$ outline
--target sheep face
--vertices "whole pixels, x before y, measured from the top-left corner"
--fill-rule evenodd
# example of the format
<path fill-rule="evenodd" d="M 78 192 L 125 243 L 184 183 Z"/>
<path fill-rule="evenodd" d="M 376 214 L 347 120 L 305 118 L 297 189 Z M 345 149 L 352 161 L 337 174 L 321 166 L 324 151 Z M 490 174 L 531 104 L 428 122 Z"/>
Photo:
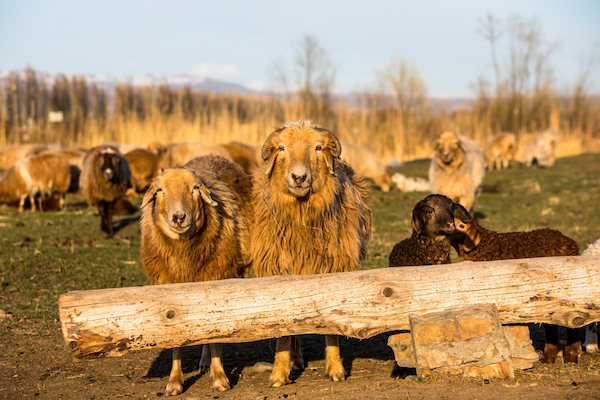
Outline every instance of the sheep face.
<path fill-rule="evenodd" d="M 297 199 L 304 199 L 310 194 L 318 193 L 324 184 L 324 178 L 329 174 L 335 174 L 334 167 L 334 158 L 339 157 L 341 150 L 340 142 L 331 132 L 309 121 L 300 121 L 286 124 L 281 128 L 272 133 L 263 144 L 261 155 L 264 162 L 264 174 L 274 176 L 271 182 L 277 182 L 285 186 L 280 188 L 281 192 L 287 193 Z"/>
<path fill-rule="evenodd" d="M 151 185 L 144 197 L 142 207 L 153 207 L 153 218 L 156 225 L 164 235 L 174 240 L 189 239 L 199 232 L 205 221 L 205 203 L 211 206 L 218 205 L 211 197 L 211 192 L 194 172 L 183 168 L 174 168 L 166 170 L 153 180 Z"/>
<path fill-rule="evenodd" d="M 475 225 L 475 221 L 467 210 L 462 205 L 455 203 L 453 207 L 454 220 L 456 231 L 451 237 L 451 241 L 453 245 L 458 246 L 466 252 L 470 252 L 477 247 L 481 240 L 480 232 Z"/>
<path fill-rule="evenodd" d="M 99 169 L 102 173 L 104 179 L 111 182 L 117 178 L 121 169 L 121 156 L 111 148 L 105 148 L 101 153 L 97 160 Z"/>
<path fill-rule="evenodd" d="M 453 211 L 452 210 L 454 203 L 446 196 L 436 194 L 428 196 L 417 204 L 413 210 L 412 226 L 415 232 L 420 236 L 425 236 L 434 239 L 443 239 L 455 231 Z"/>
<path fill-rule="evenodd" d="M 441 135 L 436 142 L 435 146 L 437 163 L 443 166 L 460 165 L 462 162 L 464 151 L 461 140 L 457 134 L 446 132 Z"/>

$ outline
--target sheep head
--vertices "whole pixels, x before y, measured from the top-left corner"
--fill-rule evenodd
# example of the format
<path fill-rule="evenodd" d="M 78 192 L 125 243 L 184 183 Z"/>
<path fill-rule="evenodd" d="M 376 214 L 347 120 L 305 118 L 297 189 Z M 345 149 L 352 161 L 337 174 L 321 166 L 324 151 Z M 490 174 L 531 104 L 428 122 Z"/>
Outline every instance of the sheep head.
<path fill-rule="evenodd" d="M 458 203 L 455 203 L 453 208 L 456 231 L 451 237 L 451 241 L 454 247 L 460 247 L 464 252 L 469 252 L 475 249 L 481 241 L 481 235 L 479 229 L 477 229 L 477 223 L 467 210 L 463 206 Z"/>
<path fill-rule="evenodd" d="M 420 237 L 424 236 L 433 239 L 442 239 L 454 232 L 455 228 L 454 223 L 454 218 L 452 210 L 454 203 L 447 197 L 439 194 L 430 195 L 418 202 L 413 211 L 412 225 L 413 229 Z"/>
<path fill-rule="evenodd" d="M 205 205 L 217 206 L 217 202 L 212 199 L 210 191 L 199 177 L 192 171 L 182 168 L 172 168 L 164 171 L 153 180 L 143 199 L 142 208 L 152 207 L 152 216 L 156 225 L 164 235 L 175 240 L 192 238 L 205 223 L 206 214 Z"/>
<path fill-rule="evenodd" d="M 287 123 L 272 133 L 266 140 L 262 148 L 261 156 L 264 162 L 264 173 L 272 177 L 276 175 L 271 180 L 282 185 L 282 192 L 286 192 L 297 199 L 306 198 L 309 194 L 318 192 L 324 183 L 324 179 L 328 174 L 335 175 L 335 160 L 341 155 L 341 144 L 333 133 L 310 121 L 305 120 Z"/>
<path fill-rule="evenodd" d="M 461 164 L 463 160 L 464 152 L 463 144 L 460 138 L 457 134 L 449 132 L 444 132 L 437 140 L 435 144 L 436 158 L 439 165 L 444 166 L 457 166 Z"/>

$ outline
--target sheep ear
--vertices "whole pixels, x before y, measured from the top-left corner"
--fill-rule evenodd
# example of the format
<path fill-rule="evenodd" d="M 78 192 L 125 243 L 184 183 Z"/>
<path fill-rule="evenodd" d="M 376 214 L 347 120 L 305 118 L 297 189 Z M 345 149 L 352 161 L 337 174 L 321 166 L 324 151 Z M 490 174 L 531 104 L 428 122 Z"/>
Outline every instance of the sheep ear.
<path fill-rule="evenodd" d="M 335 175 L 335 159 L 338 158 L 341 154 L 342 149 L 341 144 L 337 137 L 331 132 L 323 128 L 320 132 L 321 132 L 325 140 L 324 146 L 324 150 L 325 160 L 330 174 Z"/>
<path fill-rule="evenodd" d="M 264 174 L 269 175 L 272 171 L 274 167 L 277 156 L 277 151 L 276 140 L 279 136 L 279 134 L 283 129 L 278 129 L 270 134 L 265 141 L 261 150 L 261 157 L 265 164 L 265 169 Z"/>
<path fill-rule="evenodd" d="M 199 186 L 199 190 L 202 197 L 205 202 L 210 205 L 214 207 L 218 205 L 218 203 L 212 199 L 211 194 L 211 192 L 202 182 Z"/>
<path fill-rule="evenodd" d="M 439 138 L 435 141 L 434 148 L 436 151 L 439 150 L 441 143 Z"/>
<path fill-rule="evenodd" d="M 469 229 L 465 232 L 465 237 L 462 244 L 465 251 L 469 252 L 473 250 L 477 247 L 481 240 L 481 238 L 479 232 L 473 231 Z"/>
<path fill-rule="evenodd" d="M 154 184 L 152 184 L 148 189 L 144 195 L 142 203 L 140 207 L 142 209 L 148 205 L 148 204 L 154 200 L 154 196 L 156 192 L 156 188 Z"/>
<path fill-rule="evenodd" d="M 422 218 L 421 206 L 423 201 L 419 201 L 413 210 L 413 215 L 411 224 L 413 229 L 418 235 L 419 236 L 421 236 L 422 232 L 423 232 L 424 226 Z"/>

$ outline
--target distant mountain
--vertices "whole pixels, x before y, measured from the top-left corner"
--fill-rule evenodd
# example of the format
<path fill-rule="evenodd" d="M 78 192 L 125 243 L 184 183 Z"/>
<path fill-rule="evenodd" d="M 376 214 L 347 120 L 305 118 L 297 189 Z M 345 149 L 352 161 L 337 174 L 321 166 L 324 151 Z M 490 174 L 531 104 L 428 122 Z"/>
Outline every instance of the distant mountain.
<path fill-rule="evenodd" d="M 195 90 L 202 91 L 212 91 L 216 93 L 227 93 L 251 94 L 255 92 L 241 85 L 190 74 L 172 74 L 168 75 L 150 74 L 120 75 L 94 74 L 62 74 L 43 72 L 35 70 L 38 79 L 44 79 L 48 85 L 52 84 L 57 76 L 62 75 L 69 77 L 74 76 L 81 77 L 85 77 L 88 84 L 95 84 L 112 93 L 117 84 L 121 83 L 130 84 L 136 86 L 152 85 L 156 86 L 167 83 L 171 87 L 176 88 L 188 86 Z M 10 72 L 17 73 L 21 78 L 25 79 L 25 70 L 0 71 L 0 81 L 5 82 Z"/>

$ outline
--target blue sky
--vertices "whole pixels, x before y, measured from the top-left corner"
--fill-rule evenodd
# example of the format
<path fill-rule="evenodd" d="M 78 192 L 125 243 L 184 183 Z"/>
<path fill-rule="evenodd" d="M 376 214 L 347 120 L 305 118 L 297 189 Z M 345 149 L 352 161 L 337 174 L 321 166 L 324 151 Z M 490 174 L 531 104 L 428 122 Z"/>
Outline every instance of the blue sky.
<path fill-rule="evenodd" d="M 195 73 L 257 89 L 268 88 L 272 80 L 267 71 L 278 57 L 285 60 L 291 73 L 294 51 L 303 35 L 314 35 L 328 53 L 336 69 L 337 91 L 346 91 L 367 87 L 375 74 L 396 57 L 403 57 L 413 62 L 425 80 L 429 95 L 437 97 L 473 96 L 471 86 L 480 74 L 492 78 L 489 44 L 477 33 L 478 21 L 490 13 L 502 20 L 516 14 L 526 19 L 536 18 L 542 30 L 545 41 L 561 43 L 549 61 L 554 68 L 558 90 L 568 88 L 579 75 L 581 60 L 590 56 L 596 43 L 600 53 L 600 0 L 510 0 L 494 1 L 460 0 L 446 1 L 424 0 L 269 1 L 265 0 L 222 1 L 140 1 L 128 0 L 78 1 L 0 0 L 0 71 L 23 68 L 30 64 L 36 70 L 55 73 L 128 75 L 145 73 L 160 74 Z M 600 62 L 592 73 L 593 92 L 600 93 Z M 498 44 L 500 49 L 508 47 L 505 33 Z"/>

